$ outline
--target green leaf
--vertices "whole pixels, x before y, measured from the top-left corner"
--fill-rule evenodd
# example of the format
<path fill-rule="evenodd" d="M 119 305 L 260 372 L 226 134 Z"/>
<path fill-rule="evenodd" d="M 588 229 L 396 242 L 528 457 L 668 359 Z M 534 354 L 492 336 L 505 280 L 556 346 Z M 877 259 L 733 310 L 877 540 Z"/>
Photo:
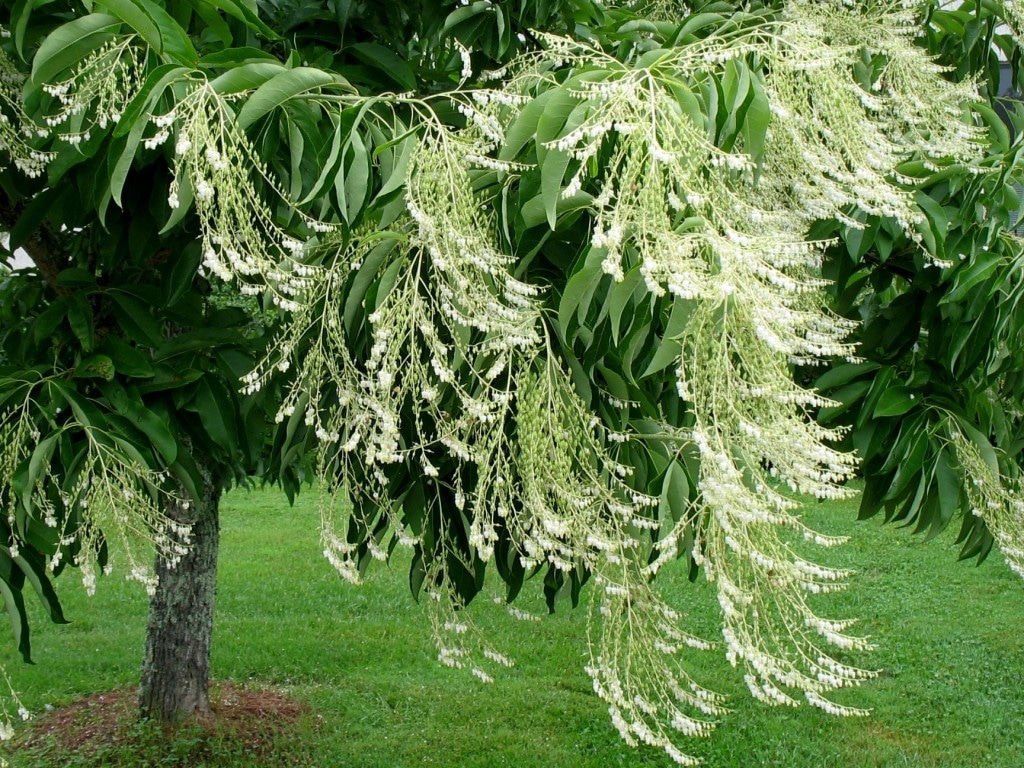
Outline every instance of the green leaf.
<path fill-rule="evenodd" d="M 309 67 L 299 67 L 278 74 L 262 84 L 249 98 L 238 113 L 237 121 L 238 127 L 244 130 L 261 118 L 299 94 L 330 85 L 354 92 L 346 80 L 338 75 Z"/>
<path fill-rule="evenodd" d="M 58 596 L 46 575 L 46 558 L 39 553 L 29 548 L 21 549 L 20 555 L 12 559 L 32 586 L 40 600 L 48 609 L 50 620 L 57 624 L 67 624 Z"/>
<path fill-rule="evenodd" d="M 232 397 L 225 391 L 215 392 L 209 377 L 203 377 L 198 383 L 195 402 L 204 429 L 214 443 L 230 454 L 238 449 L 238 436 L 235 427 L 237 416 L 232 405 Z M 218 389 L 223 390 L 222 385 Z"/>
<path fill-rule="evenodd" d="M 639 267 L 634 267 L 624 276 L 623 280 L 613 285 L 608 301 L 608 317 L 611 324 L 612 334 L 615 340 L 619 338 L 620 325 L 623 312 L 636 293 L 638 287 L 643 281 L 643 276 L 640 271 Z"/>
<path fill-rule="evenodd" d="M 873 412 L 873 418 L 898 416 L 907 413 L 917 404 L 913 391 L 908 387 L 900 385 L 887 388 L 880 396 Z"/>
<path fill-rule="evenodd" d="M 570 344 L 573 337 L 570 332 L 573 321 L 580 313 L 581 305 L 585 297 L 591 295 L 595 287 L 604 275 L 602 264 L 604 256 L 604 249 L 590 247 L 588 251 L 582 267 L 571 276 L 559 300 L 558 315 L 558 323 L 561 335 Z M 582 315 L 586 316 L 587 308 L 585 305 L 582 309 Z"/>
<path fill-rule="evenodd" d="M 936 247 L 940 246 L 945 240 L 948 229 L 948 218 L 941 204 L 924 191 L 918 190 L 915 194 L 915 199 L 918 205 L 924 213 L 930 225 L 929 229 L 934 236 Z"/>
<path fill-rule="evenodd" d="M 768 100 L 765 94 L 763 86 L 758 80 L 751 78 L 750 87 L 752 92 L 752 96 L 747 107 L 741 129 L 741 134 L 743 141 L 743 149 L 756 162 L 762 157 L 766 138 L 771 117 L 771 113 Z"/>
<path fill-rule="evenodd" d="M 395 191 L 405 184 L 407 173 L 408 164 L 417 145 L 417 140 L 413 131 L 405 133 L 396 146 L 395 160 L 390 173 L 383 181 L 384 182 L 376 198 L 378 200 Z M 375 156 L 382 151 L 383 147 L 377 147 L 374 152 Z"/>
<path fill-rule="evenodd" d="M 98 4 L 104 6 L 131 26 L 150 46 L 159 55 L 169 57 L 179 63 L 195 66 L 198 62 L 198 55 L 187 34 L 165 9 L 151 0 L 95 0 Z"/>
<path fill-rule="evenodd" d="M 110 197 L 118 207 L 123 208 L 122 196 L 124 185 L 136 156 L 136 152 L 148 125 L 149 119 L 147 114 L 131 124 L 131 129 L 124 141 L 120 153 L 111 153 L 110 159 L 117 158 L 110 171 L 110 177 L 108 185 Z"/>
<path fill-rule="evenodd" d="M 348 48 L 360 61 L 384 73 L 405 91 L 416 91 L 417 83 L 414 71 L 410 64 L 391 49 L 374 42 L 361 42 L 353 45 Z"/>
<path fill-rule="evenodd" d="M 31 663 L 30 633 L 28 619 L 23 596 L 19 587 L 15 589 L 5 578 L 0 577 L 0 593 L 3 597 L 5 606 L 9 616 L 16 646 L 20 653 L 24 662 Z"/>
<path fill-rule="evenodd" d="M 69 324 L 73 332 L 80 342 L 84 351 L 89 352 L 93 349 L 95 341 L 93 314 L 92 308 L 86 296 L 82 293 L 75 293 L 70 295 L 67 310 Z"/>
<path fill-rule="evenodd" d="M 493 5 L 485 0 L 477 0 L 474 2 L 460 7 L 448 14 L 444 21 L 443 32 L 448 33 L 455 27 L 469 19 L 474 17 L 482 13 L 488 13 L 494 10 Z"/>
<path fill-rule="evenodd" d="M 36 82 L 42 84 L 52 82 L 56 76 L 76 64 L 83 58 L 109 40 L 121 29 L 122 23 L 117 17 L 101 14 L 89 14 L 75 19 L 59 27 L 48 35 L 40 46 L 33 60 L 31 77 Z"/>
<path fill-rule="evenodd" d="M 370 190 L 371 163 L 369 153 L 359 131 L 352 130 L 344 155 L 344 170 L 337 180 L 336 187 L 343 205 L 342 213 L 346 222 L 353 223 L 364 206 Z"/>
<path fill-rule="evenodd" d="M 188 74 L 191 70 L 176 64 L 166 64 L 158 67 L 151 72 L 137 93 L 125 108 L 120 120 L 114 129 L 112 135 L 117 138 L 127 135 L 141 118 L 149 112 L 168 86 L 175 80 Z"/>
<path fill-rule="evenodd" d="M 147 378 L 153 376 L 155 371 L 148 357 L 137 348 L 133 347 L 117 336 L 107 335 L 96 351 L 109 357 L 115 370 L 123 376 Z"/>
<path fill-rule="evenodd" d="M 133 0 L 97 0 L 98 4 L 105 7 L 135 30 L 158 55 L 162 54 L 164 45 L 160 29 L 153 17 L 148 13 L 148 9 L 140 3 Z"/>
<path fill-rule="evenodd" d="M 527 229 L 546 223 L 547 217 L 546 202 L 543 195 L 539 194 L 525 202 L 520 209 L 520 214 L 523 220 L 523 225 Z M 561 218 L 564 214 L 588 208 L 593 200 L 593 195 L 583 191 L 579 191 L 568 197 L 558 194 L 555 203 L 555 211 L 556 219 Z"/>
<path fill-rule="evenodd" d="M 29 459 L 28 472 L 25 485 L 26 491 L 30 493 L 34 491 L 37 482 L 44 478 L 50 465 L 53 454 L 57 446 L 57 441 L 60 436 L 60 432 L 53 432 L 35 446 Z"/>
<path fill-rule="evenodd" d="M 215 69 L 224 68 L 231 69 L 238 68 L 245 64 L 262 61 L 278 62 L 277 58 L 270 52 L 259 48 L 241 46 L 227 49 L 207 54 L 201 58 L 199 63 L 202 68 Z M 208 0 L 195 0 L 195 2 L 205 2 Z"/>
<path fill-rule="evenodd" d="M 259 33 L 264 37 L 273 40 L 280 40 L 281 36 L 258 17 L 258 15 L 243 2 L 235 0 L 199 0 L 222 10 L 229 15 L 241 21 L 251 29 Z"/>
<path fill-rule="evenodd" d="M 63 288 L 69 288 L 92 287 L 96 285 L 96 276 L 92 271 L 76 267 L 70 267 L 59 272 L 54 281 L 57 286 Z"/>
<path fill-rule="evenodd" d="M 165 420 L 148 408 L 143 402 L 137 391 L 126 389 L 118 384 L 111 382 L 101 386 L 101 390 L 114 410 L 126 418 L 136 428 L 146 436 L 163 458 L 167 465 L 173 464 L 177 459 L 178 445 Z"/>
<path fill-rule="evenodd" d="M 697 33 L 711 26 L 720 26 L 726 21 L 726 17 L 718 13 L 703 12 L 705 13 L 696 13 L 688 16 L 675 34 L 673 45 L 680 45 L 695 42 L 701 38 Z"/>
<path fill-rule="evenodd" d="M 277 60 L 265 60 L 246 63 L 232 68 L 210 81 L 210 87 L 216 92 L 222 95 L 226 95 L 248 91 L 258 88 L 274 77 L 289 70 Z"/>
<path fill-rule="evenodd" d="M 73 388 L 58 379 L 52 379 L 49 383 L 53 390 L 51 396 L 57 403 L 61 399 L 68 404 L 78 422 L 82 425 L 88 427 L 102 427 L 105 421 L 103 415 L 91 400 L 81 395 Z"/>
<path fill-rule="evenodd" d="M 107 295 L 114 301 L 112 309 L 124 331 L 135 341 L 145 346 L 156 347 L 162 343 L 163 333 L 161 326 L 154 318 L 150 311 L 150 306 L 136 297 L 122 290 L 110 290 Z"/>
<path fill-rule="evenodd" d="M 356 320 L 359 312 L 364 309 L 364 300 L 368 290 L 376 278 L 379 269 L 400 241 L 397 237 L 388 237 L 373 248 L 367 255 L 357 271 L 345 300 L 343 321 L 347 333 L 353 333 Z"/>
<path fill-rule="evenodd" d="M 847 363 L 841 364 L 831 369 L 818 378 L 814 386 L 818 391 L 827 392 L 850 382 L 881 367 L 879 363 L 870 361 L 855 363 Z"/>
<path fill-rule="evenodd" d="M 230 26 L 220 15 L 215 8 L 200 0 L 184 0 L 202 20 L 207 29 L 227 48 L 233 44 L 233 36 Z"/>
<path fill-rule="evenodd" d="M 660 344 L 654 356 L 640 378 L 649 376 L 660 371 L 679 360 L 682 350 L 681 340 L 682 334 L 696 307 L 696 301 L 677 298 L 673 302 L 671 312 Z"/>
<path fill-rule="evenodd" d="M 210 327 L 202 327 L 173 337 L 162 344 L 153 352 L 153 362 L 160 362 L 180 355 L 214 349 L 239 342 L 238 329 L 231 327 L 224 328 Z"/>
<path fill-rule="evenodd" d="M 549 90 L 544 92 L 523 107 L 514 121 L 506 130 L 505 139 L 499 151 L 499 159 L 506 161 L 515 160 L 526 145 L 536 137 L 538 122 L 548 104 L 559 90 Z"/>
<path fill-rule="evenodd" d="M 661 502 L 669 511 L 673 522 L 677 522 L 684 518 L 690 510 L 689 495 L 689 484 L 685 469 L 677 461 L 672 461 L 667 468 L 662 483 Z"/>
<path fill-rule="evenodd" d="M 955 468 L 947 449 L 943 448 L 936 457 L 935 472 L 935 477 L 939 502 L 940 520 L 940 525 L 937 529 L 933 526 L 934 533 L 941 531 L 954 516 L 959 509 L 962 489 L 962 480 Z"/>
<path fill-rule="evenodd" d="M 101 354 L 95 354 L 88 357 L 74 368 L 73 378 L 99 378 L 108 381 L 112 380 L 115 374 L 115 367 L 113 361 L 109 356 Z"/>
<path fill-rule="evenodd" d="M 990 277 L 1003 262 L 1003 255 L 997 252 L 987 251 L 980 251 L 969 262 L 962 264 L 955 270 L 952 287 L 940 301 L 939 304 L 951 304 L 963 301 L 978 284 Z"/>

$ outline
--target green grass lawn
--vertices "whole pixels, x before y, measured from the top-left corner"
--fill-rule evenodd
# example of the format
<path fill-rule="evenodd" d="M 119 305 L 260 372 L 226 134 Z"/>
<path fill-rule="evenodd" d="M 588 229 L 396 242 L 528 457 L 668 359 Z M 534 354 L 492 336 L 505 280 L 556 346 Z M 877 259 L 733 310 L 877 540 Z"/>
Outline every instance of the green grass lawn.
<path fill-rule="evenodd" d="M 404 561 L 373 570 L 362 588 L 343 584 L 320 554 L 312 494 L 292 509 L 277 493 L 236 491 L 226 497 L 213 661 L 215 678 L 278 687 L 309 706 L 291 734 L 281 736 L 271 755 L 258 758 L 229 747 L 188 765 L 395 768 L 422 766 L 549 768 L 672 765 L 665 755 L 651 750 L 632 750 L 621 743 L 584 673 L 585 611 L 559 613 L 539 623 L 519 623 L 487 599 L 473 604 L 472 612 L 495 646 L 515 656 L 518 664 L 487 685 L 437 664 L 424 610 L 409 598 Z M 1021 768 L 1024 760 L 1024 587 L 995 554 L 979 568 L 958 561 L 949 536 L 926 544 L 897 529 L 855 522 L 855 502 L 810 506 L 806 518 L 824 532 L 853 534 L 852 543 L 818 559 L 860 571 L 848 592 L 830 596 L 823 613 L 837 618 L 856 615 L 879 648 L 858 661 L 883 671 L 878 679 L 842 695 L 841 702 L 872 709 L 870 718 L 836 719 L 811 708 L 771 709 L 750 700 L 739 675 L 715 652 L 700 656 L 696 679 L 729 696 L 732 709 L 712 737 L 685 745 L 712 766 L 808 768 L 968 767 Z M 0 656 L 25 704 L 34 712 L 63 705 L 83 695 L 136 683 L 141 660 L 146 604 L 144 590 L 115 576 L 102 580 L 96 596 L 88 599 L 72 573 L 58 585 L 71 625 L 49 626 L 36 610 L 33 643 L 36 666 L 20 665 L 7 641 Z M 664 572 L 664 587 L 698 633 L 717 637 L 717 605 L 707 584 L 690 585 L 678 570 Z M 152 745 L 107 756 L 99 765 L 178 766 L 171 749 Z M 8 750 L 3 754 L 14 768 L 93 765 L 84 759 Z M 540 611 L 539 584 L 522 606 Z"/>

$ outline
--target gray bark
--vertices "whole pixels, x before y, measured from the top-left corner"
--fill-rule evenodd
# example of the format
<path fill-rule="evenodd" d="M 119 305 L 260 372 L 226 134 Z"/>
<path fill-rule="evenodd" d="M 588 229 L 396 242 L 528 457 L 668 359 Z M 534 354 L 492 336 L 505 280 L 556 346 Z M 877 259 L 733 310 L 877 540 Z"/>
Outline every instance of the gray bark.
<path fill-rule="evenodd" d="M 157 587 L 150 604 L 139 698 L 140 715 L 166 723 L 210 716 L 209 698 L 210 658 L 219 538 L 219 509 L 220 489 L 204 471 L 203 486 L 199 490 L 201 497 L 187 505 L 171 505 L 166 511 L 177 520 L 192 523 L 191 550 L 173 567 L 158 555 L 156 565 Z"/>

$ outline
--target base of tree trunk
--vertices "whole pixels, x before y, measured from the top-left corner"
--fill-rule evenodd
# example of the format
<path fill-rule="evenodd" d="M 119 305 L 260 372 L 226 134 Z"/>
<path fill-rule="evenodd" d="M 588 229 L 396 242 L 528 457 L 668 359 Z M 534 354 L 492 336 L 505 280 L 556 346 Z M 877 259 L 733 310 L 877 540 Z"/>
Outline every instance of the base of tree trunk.
<path fill-rule="evenodd" d="M 192 525 L 191 548 L 174 567 L 158 555 L 156 565 L 157 587 L 150 604 L 139 696 L 140 714 L 144 717 L 168 723 L 209 716 L 211 712 L 209 696 L 210 658 L 219 538 L 219 510 L 220 488 L 205 476 L 200 498 L 185 504 L 171 505 L 166 511 L 172 518 Z"/>

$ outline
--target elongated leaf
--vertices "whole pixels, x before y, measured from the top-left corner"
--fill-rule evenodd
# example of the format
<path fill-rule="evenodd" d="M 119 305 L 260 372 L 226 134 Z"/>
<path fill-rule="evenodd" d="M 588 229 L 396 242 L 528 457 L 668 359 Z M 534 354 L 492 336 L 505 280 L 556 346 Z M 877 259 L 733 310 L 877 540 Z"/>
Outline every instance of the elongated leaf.
<path fill-rule="evenodd" d="M 89 352 L 93 349 L 95 341 L 94 321 L 92 307 L 84 294 L 79 292 L 71 295 L 67 309 L 68 315 L 68 320 L 72 330 L 81 343 L 83 351 Z"/>
<path fill-rule="evenodd" d="M 33 60 L 31 79 L 40 84 L 52 82 L 60 73 L 73 66 L 91 52 L 112 38 L 122 27 L 121 19 L 103 14 L 91 14 L 73 20 L 51 32 L 42 43 Z"/>
<path fill-rule="evenodd" d="M 67 624 L 58 596 L 46 574 L 46 560 L 42 555 L 30 548 L 25 548 L 13 560 L 35 591 L 39 599 L 47 609 L 52 622 L 58 624 Z"/>
<path fill-rule="evenodd" d="M 238 93 L 258 88 L 275 76 L 288 71 L 286 67 L 276 60 L 265 60 L 246 63 L 232 68 L 210 81 L 210 87 L 216 92 L 223 95 Z"/>
<path fill-rule="evenodd" d="M 31 651 L 29 622 L 23 596 L 20 588 L 15 588 L 5 579 L 0 576 L 0 594 L 3 598 L 5 606 L 9 616 L 16 646 L 23 659 L 26 663 L 31 663 Z"/>
<path fill-rule="evenodd" d="M 109 186 L 111 198 L 119 207 L 123 207 L 122 196 L 124 185 L 136 156 L 138 147 L 149 124 L 149 112 L 169 85 L 189 70 L 176 65 L 163 65 L 152 73 L 139 93 L 126 109 L 115 131 L 115 136 L 125 135 L 122 148 L 111 168 Z"/>
<path fill-rule="evenodd" d="M 672 522 L 677 522 L 685 517 L 688 513 L 690 508 L 689 499 L 689 484 L 685 469 L 676 461 L 672 461 L 668 465 L 662 485 L 661 502 L 666 505 L 671 515 Z"/>
<path fill-rule="evenodd" d="M 417 83 L 415 74 L 410 64 L 391 49 L 374 42 L 360 42 L 351 46 L 348 50 L 352 51 L 359 60 L 368 65 L 383 72 L 405 91 L 412 91 L 416 89 Z"/>
<path fill-rule="evenodd" d="M 150 311 L 150 307 L 144 302 L 123 290 L 108 291 L 115 304 L 113 310 L 122 328 L 136 341 L 144 345 L 154 347 L 159 345 L 163 339 L 164 334 L 160 325 L 154 318 Z"/>
<path fill-rule="evenodd" d="M 203 427 L 210 438 L 215 444 L 230 454 L 238 450 L 238 435 L 235 427 L 237 415 L 232 407 L 231 398 L 225 391 L 217 392 L 211 385 L 209 377 L 203 377 L 198 383 L 195 400 L 195 404 L 202 421 Z"/>
<path fill-rule="evenodd" d="M 881 364 L 870 361 L 865 361 L 856 363 L 845 363 L 837 366 L 819 377 L 815 383 L 815 388 L 821 391 L 828 391 L 846 384 L 863 375 L 878 369 Z"/>
<path fill-rule="evenodd" d="M 344 155 L 345 159 L 343 172 L 337 180 L 336 188 L 343 205 L 341 212 L 347 222 L 352 223 L 365 204 L 370 188 L 370 157 L 363 139 L 358 131 L 352 131 Z"/>
<path fill-rule="evenodd" d="M 506 131 L 505 139 L 499 151 L 499 159 L 506 161 L 515 160 L 530 141 L 536 137 L 538 121 L 552 99 L 558 91 L 553 89 L 541 94 L 522 109 L 516 119 Z"/>
<path fill-rule="evenodd" d="M 912 409 L 917 403 L 913 391 L 905 386 L 894 386 L 886 389 L 881 395 L 872 414 L 876 418 L 902 415 Z"/>
<path fill-rule="evenodd" d="M 574 337 L 572 333 L 573 322 L 579 313 L 586 315 L 587 307 L 580 307 L 585 297 L 592 294 L 594 288 L 603 276 L 602 263 L 604 255 L 604 249 L 596 248 L 590 248 L 582 267 L 574 273 L 567 283 L 559 301 L 558 314 L 558 323 L 561 335 L 570 346 Z"/>
<path fill-rule="evenodd" d="M 182 64 L 195 66 L 198 62 L 198 55 L 187 34 L 165 9 L 151 0 L 96 0 L 102 5 L 109 9 L 113 14 L 123 19 L 137 31 L 158 54 Z"/>
<path fill-rule="evenodd" d="M 357 272 L 345 300 L 343 321 L 347 332 L 352 334 L 359 312 L 364 309 L 364 299 L 380 268 L 399 242 L 398 238 L 387 238 L 373 248 L 367 255 Z"/>
<path fill-rule="evenodd" d="M 974 288 L 993 274 L 1003 261 L 1003 256 L 995 252 L 984 251 L 979 253 L 969 262 L 960 266 L 955 273 L 952 289 L 941 299 L 940 304 L 949 304 L 963 301 Z"/>
<path fill-rule="evenodd" d="M 79 365 L 75 367 L 73 377 L 76 378 L 98 378 L 110 381 L 116 373 L 114 364 L 112 360 L 109 356 L 101 354 L 94 354 L 82 361 Z"/>
<path fill-rule="evenodd" d="M 231 69 L 240 67 L 245 64 L 263 61 L 269 61 L 278 62 L 277 58 L 271 53 L 261 49 L 247 46 L 229 48 L 204 55 L 199 62 L 202 68 L 216 69 L 223 68 Z M 193 0 L 197 2 L 204 2 L 204 0 Z"/>
<path fill-rule="evenodd" d="M 26 490 L 30 493 L 35 489 L 36 483 L 45 477 L 58 441 L 59 433 L 53 432 L 37 444 L 33 450 L 29 460 Z"/>
<path fill-rule="evenodd" d="M 662 340 L 654 356 L 642 375 L 642 378 L 653 374 L 678 361 L 682 350 L 680 338 L 696 306 L 695 301 L 676 298 L 673 302 L 671 311 Z"/>
<path fill-rule="evenodd" d="M 126 389 L 112 382 L 102 386 L 101 388 L 112 408 L 131 422 L 133 426 L 145 435 L 161 455 L 168 466 L 177 460 L 178 448 L 177 442 L 164 420 L 145 405 L 137 393 Z"/>
<path fill-rule="evenodd" d="M 164 44 L 159 26 L 143 5 L 135 0 L 98 0 L 99 3 L 113 14 L 128 24 L 158 55 L 163 53 Z"/>
<path fill-rule="evenodd" d="M 142 86 L 129 104 L 125 108 L 120 120 L 114 130 L 112 135 L 117 138 L 127 135 L 144 115 L 151 110 L 166 88 L 179 77 L 183 76 L 190 72 L 189 68 L 174 64 L 166 64 L 158 67 L 149 74 Z"/>
<path fill-rule="evenodd" d="M 956 470 L 948 450 L 944 448 L 937 455 L 935 466 L 935 478 L 939 502 L 940 524 L 937 529 L 933 527 L 935 533 L 943 530 L 959 509 L 961 497 L 963 480 Z"/>
<path fill-rule="evenodd" d="M 411 131 L 406 133 L 396 147 L 395 158 L 390 174 L 385 180 L 380 191 L 375 199 L 380 199 L 400 188 L 406 181 L 408 165 L 416 145 L 415 134 Z M 375 148 L 375 154 L 381 151 L 381 147 Z"/>
<path fill-rule="evenodd" d="M 244 3 L 236 0 L 199 0 L 221 10 L 246 24 L 250 28 L 271 40 L 277 40 L 281 39 L 278 33 L 259 18 L 257 14 Z"/>
<path fill-rule="evenodd" d="M 243 130 L 265 115 L 284 104 L 296 95 L 329 85 L 353 90 L 343 77 L 317 69 L 308 67 L 299 67 L 278 74 L 260 86 L 245 103 L 238 114 L 237 123 Z"/>
<path fill-rule="evenodd" d="M 206 26 L 220 41 L 225 47 L 230 47 L 234 41 L 230 26 L 219 14 L 215 8 L 200 0 L 185 0 L 192 9 L 203 21 Z"/>

